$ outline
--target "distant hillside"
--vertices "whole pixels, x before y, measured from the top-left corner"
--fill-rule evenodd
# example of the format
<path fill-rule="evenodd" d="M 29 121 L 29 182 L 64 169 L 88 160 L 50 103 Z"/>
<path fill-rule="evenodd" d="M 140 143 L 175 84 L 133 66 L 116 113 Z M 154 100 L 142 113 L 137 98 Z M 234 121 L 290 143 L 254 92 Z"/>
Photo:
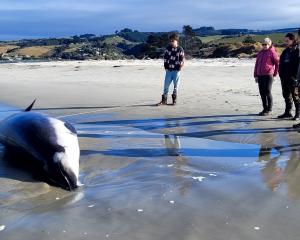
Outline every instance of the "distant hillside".
<path fill-rule="evenodd" d="M 205 36 L 222 35 L 231 35 L 244 34 L 248 34 L 253 31 L 246 29 L 225 29 L 215 30 L 214 27 L 200 27 L 202 28 L 193 29 L 196 34 L 196 35 L 204 37 Z"/>
<path fill-rule="evenodd" d="M 27 39 L 16 41 L 6 41 L 0 42 L 0 60 L 10 61 L 21 60 L 40 60 L 44 59 L 51 60 L 83 60 L 92 59 L 96 60 L 101 59 L 131 59 L 136 58 L 140 59 L 157 58 L 162 58 L 165 48 L 169 43 L 168 37 L 171 32 L 141 32 L 126 28 L 109 35 L 99 36 L 92 34 L 77 35 L 66 38 Z M 186 24 L 180 34 L 180 45 L 184 47 L 187 58 L 204 58 L 227 57 L 255 57 L 257 53 L 261 48 L 260 42 L 266 37 L 270 37 L 274 43 L 280 53 L 283 47 L 283 39 L 286 32 L 295 32 L 299 29 L 293 28 L 270 30 L 226 29 L 216 30 L 212 27 L 203 27 L 195 29 Z"/>
<path fill-rule="evenodd" d="M 207 36 L 220 35 L 245 35 L 249 34 L 260 35 L 265 35 L 269 34 L 280 33 L 297 32 L 298 28 L 274 29 L 276 30 L 260 30 L 240 29 L 221 29 L 217 30 L 213 27 L 203 27 L 199 28 L 193 29 L 196 34 L 197 35 L 203 37 Z"/>
<path fill-rule="evenodd" d="M 209 42 L 211 44 L 230 43 L 234 43 L 243 42 L 245 39 L 246 38 L 250 36 L 255 42 L 261 42 L 264 38 L 268 37 L 272 39 L 273 43 L 278 45 L 282 45 L 285 33 L 269 33 L 271 34 L 266 34 L 256 35 L 252 34 L 248 35 L 229 36 L 223 35 L 222 36 L 218 38 L 215 36 L 216 37 Z"/>

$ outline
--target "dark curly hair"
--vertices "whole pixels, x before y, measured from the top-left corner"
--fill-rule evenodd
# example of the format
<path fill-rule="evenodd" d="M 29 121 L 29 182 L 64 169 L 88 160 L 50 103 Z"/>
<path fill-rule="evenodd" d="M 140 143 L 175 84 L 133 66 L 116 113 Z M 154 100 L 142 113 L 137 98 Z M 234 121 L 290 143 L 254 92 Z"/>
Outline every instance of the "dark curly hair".
<path fill-rule="evenodd" d="M 179 35 L 177 33 L 173 33 L 169 35 L 169 40 L 175 40 L 179 41 Z"/>

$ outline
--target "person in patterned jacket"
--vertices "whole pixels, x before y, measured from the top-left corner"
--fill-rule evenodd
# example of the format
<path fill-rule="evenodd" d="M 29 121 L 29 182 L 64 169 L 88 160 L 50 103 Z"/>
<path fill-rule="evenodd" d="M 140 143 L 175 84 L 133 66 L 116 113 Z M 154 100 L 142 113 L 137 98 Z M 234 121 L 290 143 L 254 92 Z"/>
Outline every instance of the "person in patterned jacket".
<path fill-rule="evenodd" d="M 184 64 L 184 51 L 182 47 L 178 45 L 179 38 L 178 34 L 174 33 L 169 36 L 170 44 L 166 49 L 164 55 L 164 67 L 166 71 L 164 84 L 164 88 L 161 102 L 157 104 L 160 105 L 166 105 L 167 103 L 167 98 L 169 90 L 169 88 L 172 82 L 173 82 L 174 88 L 172 96 L 173 105 L 176 105 L 178 87 L 180 78 L 180 72 Z"/>

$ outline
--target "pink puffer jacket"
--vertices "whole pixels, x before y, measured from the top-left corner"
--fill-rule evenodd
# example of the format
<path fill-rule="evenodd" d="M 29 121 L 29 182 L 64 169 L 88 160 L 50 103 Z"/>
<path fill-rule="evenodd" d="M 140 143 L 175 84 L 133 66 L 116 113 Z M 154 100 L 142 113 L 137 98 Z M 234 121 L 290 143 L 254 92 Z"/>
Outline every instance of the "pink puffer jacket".
<path fill-rule="evenodd" d="M 270 75 L 268 76 L 274 76 L 274 77 L 278 74 L 279 64 L 279 57 L 277 53 L 275 48 L 273 46 L 266 50 L 261 50 L 258 54 L 256 60 L 256 62 L 254 72 L 254 77 Z"/>

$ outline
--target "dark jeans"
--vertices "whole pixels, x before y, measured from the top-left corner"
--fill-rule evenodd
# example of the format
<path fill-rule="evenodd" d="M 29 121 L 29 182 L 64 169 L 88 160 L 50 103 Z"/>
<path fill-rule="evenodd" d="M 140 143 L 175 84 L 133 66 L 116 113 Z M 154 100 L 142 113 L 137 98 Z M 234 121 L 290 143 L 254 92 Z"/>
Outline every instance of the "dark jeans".
<path fill-rule="evenodd" d="M 293 79 L 283 79 L 281 78 L 282 93 L 285 101 L 286 107 L 286 111 L 291 111 L 292 107 L 292 102 L 294 102 L 296 109 L 298 108 L 299 104 L 299 94 L 298 87 L 296 86 L 294 86 L 294 81 L 291 80 Z"/>
<path fill-rule="evenodd" d="M 273 104 L 273 100 L 271 92 L 273 81 L 273 77 L 271 76 L 259 76 L 258 79 L 258 83 L 260 95 L 262 100 L 263 110 L 266 111 L 272 111 Z"/>

